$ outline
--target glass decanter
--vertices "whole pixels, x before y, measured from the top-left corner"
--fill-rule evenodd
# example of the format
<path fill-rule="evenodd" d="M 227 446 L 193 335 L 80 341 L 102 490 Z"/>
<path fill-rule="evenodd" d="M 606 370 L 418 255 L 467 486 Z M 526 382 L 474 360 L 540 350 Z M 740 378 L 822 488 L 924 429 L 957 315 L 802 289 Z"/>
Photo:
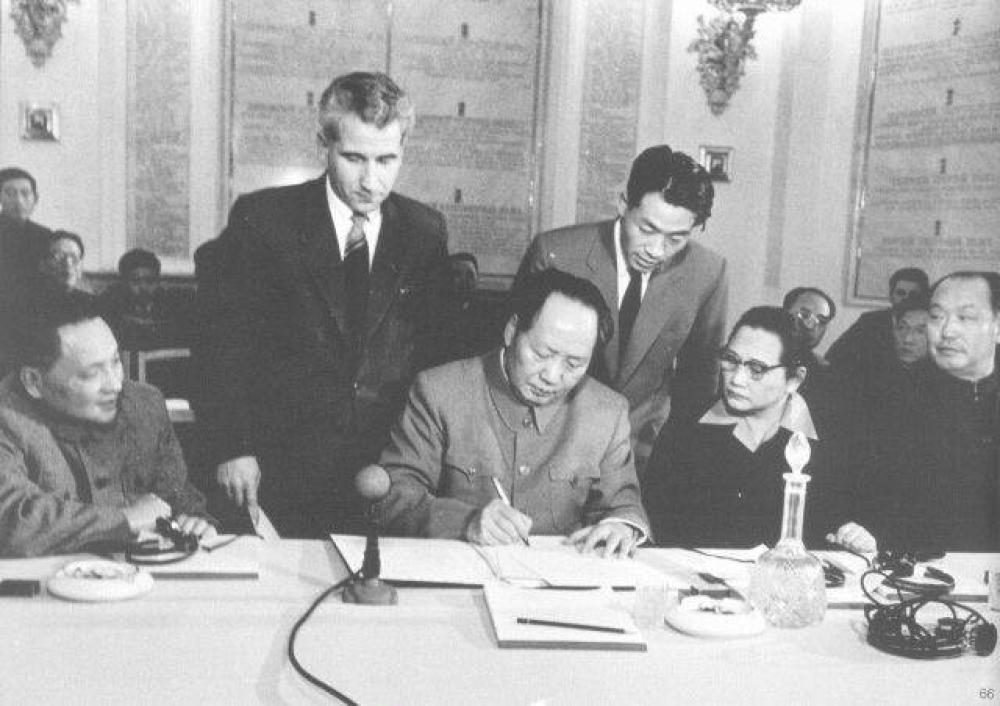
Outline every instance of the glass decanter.
<path fill-rule="evenodd" d="M 822 620 L 827 604 L 824 574 L 820 560 L 805 550 L 802 538 L 806 488 L 811 476 L 801 473 L 810 456 L 809 442 L 803 434 L 795 433 L 786 445 L 786 459 L 793 472 L 782 474 L 785 482 L 781 539 L 775 547 L 761 555 L 751 573 L 749 599 L 771 625 L 778 627 L 804 627 Z"/>

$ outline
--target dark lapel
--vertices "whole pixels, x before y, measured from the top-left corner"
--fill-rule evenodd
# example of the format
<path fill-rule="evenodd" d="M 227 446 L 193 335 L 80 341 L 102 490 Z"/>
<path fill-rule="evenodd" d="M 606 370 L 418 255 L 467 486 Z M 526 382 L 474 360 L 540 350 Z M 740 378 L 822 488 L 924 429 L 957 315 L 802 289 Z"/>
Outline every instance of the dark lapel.
<path fill-rule="evenodd" d="M 672 258 L 670 262 L 651 276 L 634 325 L 631 340 L 615 380 L 615 389 L 622 389 L 635 372 L 653 344 L 661 334 L 671 318 L 683 312 L 684 308 L 693 304 L 685 298 L 685 292 L 693 292 L 697 290 L 690 281 L 693 268 L 682 266 L 686 258 L 690 256 L 690 246 Z"/>
<path fill-rule="evenodd" d="M 342 263 L 327 200 L 324 175 L 318 179 L 303 185 L 297 213 L 293 214 L 306 268 L 331 313 L 336 320 L 342 333 L 346 331 L 345 292 Z"/>
<path fill-rule="evenodd" d="M 597 224 L 597 237 L 592 240 L 591 248 L 586 261 L 591 273 L 590 279 L 600 290 L 615 320 L 615 329 L 612 337 L 605 347 L 603 355 L 609 382 L 615 379 L 618 369 L 618 327 L 617 322 L 618 312 L 617 274 L 614 250 L 614 225 L 616 221 L 613 220 Z"/>
<path fill-rule="evenodd" d="M 397 292 L 408 248 L 408 243 L 402 218 L 395 200 L 391 196 L 382 203 L 382 223 L 377 247 L 372 263 L 368 308 L 366 316 L 366 328 L 369 335 L 378 327 L 389 308 L 398 296 Z"/>

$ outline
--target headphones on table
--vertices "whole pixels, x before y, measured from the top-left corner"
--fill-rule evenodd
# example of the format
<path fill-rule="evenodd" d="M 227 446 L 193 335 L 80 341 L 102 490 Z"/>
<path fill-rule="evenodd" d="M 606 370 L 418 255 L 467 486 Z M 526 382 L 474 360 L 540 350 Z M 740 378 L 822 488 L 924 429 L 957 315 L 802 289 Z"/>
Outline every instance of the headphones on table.
<path fill-rule="evenodd" d="M 180 562 L 187 559 L 199 550 L 199 541 L 196 535 L 184 533 L 174 519 L 159 517 L 156 521 L 156 531 L 162 537 L 139 542 L 132 542 L 126 547 L 125 558 L 128 562 L 137 565 L 163 565 Z"/>
<path fill-rule="evenodd" d="M 914 659 L 935 659 L 960 656 L 969 648 L 978 656 L 988 656 L 994 651 L 997 641 L 997 628 L 974 609 L 945 597 L 955 588 L 955 578 L 948 573 L 933 567 L 924 567 L 922 576 L 914 576 L 919 557 L 913 552 L 881 551 L 871 568 L 861 576 L 861 588 L 871 603 L 863 609 L 868 626 L 867 643 L 885 652 Z M 868 589 L 871 575 L 881 578 L 880 586 L 896 590 L 898 602 L 886 602 Z M 918 620 L 920 612 L 929 606 L 943 607 L 948 612 L 931 627 Z"/>
<path fill-rule="evenodd" d="M 872 568 L 884 578 L 883 585 L 900 593 L 905 597 L 912 597 L 916 596 L 934 598 L 946 595 L 955 589 L 955 579 L 951 574 L 931 566 L 924 566 L 922 575 L 917 575 L 917 564 L 935 557 L 927 556 L 909 551 L 884 550 L 878 553 Z"/>

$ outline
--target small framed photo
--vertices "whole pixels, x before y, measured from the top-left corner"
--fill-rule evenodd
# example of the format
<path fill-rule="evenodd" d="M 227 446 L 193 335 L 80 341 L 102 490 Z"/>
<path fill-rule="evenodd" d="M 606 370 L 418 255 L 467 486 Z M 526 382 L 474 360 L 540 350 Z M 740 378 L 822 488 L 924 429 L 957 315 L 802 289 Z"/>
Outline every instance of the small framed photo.
<path fill-rule="evenodd" d="M 700 161 L 702 165 L 710 175 L 712 181 L 725 182 L 731 181 L 732 177 L 732 148 L 719 146 L 700 146 Z"/>
<path fill-rule="evenodd" d="M 49 141 L 53 142 L 59 140 L 59 117 L 57 105 L 52 103 L 23 103 L 21 105 L 21 136 L 23 140 L 38 141 Z"/>

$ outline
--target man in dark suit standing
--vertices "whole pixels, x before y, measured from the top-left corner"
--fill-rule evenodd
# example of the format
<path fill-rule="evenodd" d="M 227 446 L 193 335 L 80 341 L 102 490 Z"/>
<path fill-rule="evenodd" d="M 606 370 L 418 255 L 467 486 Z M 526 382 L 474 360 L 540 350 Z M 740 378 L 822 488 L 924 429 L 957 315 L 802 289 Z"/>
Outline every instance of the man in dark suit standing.
<path fill-rule="evenodd" d="M 626 191 L 619 201 L 619 219 L 567 227 L 537 235 L 522 262 L 518 276 L 552 266 L 595 282 L 616 317 L 616 332 L 601 356 L 592 363 L 592 375 L 625 396 L 629 400 L 633 447 L 641 476 L 653 442 L 670 413 L 688 417 L 701 413 L 715 395 L 717 380 L 717 354 L 725 333 L 728 286 L 725 259 L 691 239 L 693 229 L 704 224 L 710 215 L 714 192 L 708 172 L 688 156 L 661 144 L 644 150 L 632 164 Z"/>
<path fill-rule="evenodd" d="M 336 78 L 321 96 L 318 142 L 326 152 L 327 171 L 321 178 L 289 187 L 267 189 L 240 197 L 232 208 L 227 226 L 211 249 L 212 266 L 200 268 L 207 278 L 199 283 L 203 338 L 195 348 L 203 365 L 205 390 L 198 412 L 217 462 L 217 480 L 234 502 L 254 512 L 259 500 L 281 535 L 318 538 L 331 531 L 360 530 L 363 505 L 352 489 L 356 469 L 378 457 L 416 371 L 427 362 L 434 331 L 430 318 L 447 283 L 446 226 L 440 212 L 392 192 L 414 117 L 413 105 L 403 91 L 385 74 L 356 72 Z"/>

